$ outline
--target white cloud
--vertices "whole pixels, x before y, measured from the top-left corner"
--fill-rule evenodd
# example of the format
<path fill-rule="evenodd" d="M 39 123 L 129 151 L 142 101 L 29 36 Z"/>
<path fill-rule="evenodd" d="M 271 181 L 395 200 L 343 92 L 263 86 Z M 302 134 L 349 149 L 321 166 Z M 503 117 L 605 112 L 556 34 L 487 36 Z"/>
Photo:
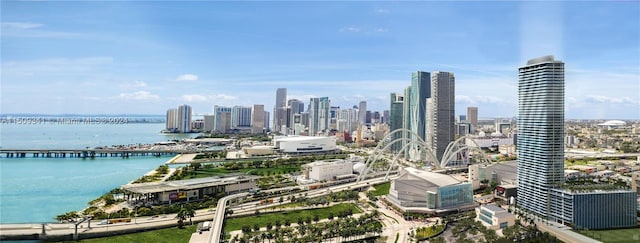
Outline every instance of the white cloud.
<path fill-rule="evenodd" d="M 21 22 L 4 22 L 0 24 L 2 25 L 0 26 L 7 28 L 22 29 L 26 29 L 37 28 L 42 26 L 44 25 L 39 23 Z"/>
<path fill-rule="evenodd" d="M 132 83 L 124 83 L 119 85 L 120 88 L 125 89 L 130 89 L 143 88 L 148 86 L 145 82 L 141 81 L 136 81 Z"/>
<path fill-rule="evenodd" d="M 120 93 L 117 97 L 121 99 L 136 100 L 155 100 L 161 98 L 157 95 L 149 93 L 151 92 L 145 91 L 136 91 L 138 92 L 126 93 Z"/>
<path fill-rule="evenodd" d="M 352 25 L 353 26 L 344 27 L 340 29 L 340 32 L 360 32 L 361 30 L 361 29 L 357 27 Z"/>
<path fill-rule="evenodd" d="M 585 100 L 590 103 L 612 104 L 636 104 L 640 103 L 640 101 L 627 97 L 610 97 L 599 95 L 588 95 Z"/>
<path fill-rule="evenodd" d="M 380 14 L 384 14 L 389 13 L 389 10 L 388 9 L 378 8 L 374 10 L 375 13 Z"/>
<path fill-rule="evenodd" d="M 380 32 L 380 33 L 384 32 L 388 32 L 388 29 L 384 28 L 377 28 L 373 31 L 376 32 Z"/>
<path fill-rule="evenodd" d="M 182 74 L 176 78 L 176 81 L 196 81 L 198 80 L 198 76 L 194 74 Z"/>
<path fill-rule="evenodd" d="M 507 102 L 502 98 L 494 96 L 474 96 L 460 95 L 456 95 L 455 98 L 456 102 L 458 102 L 470 104 L 491 104 L 510 103 L 508 102 Z"/>
<path fill-rule="evenodd" d="M 218 94 L 213 96 L 215 100 L 216 99 L 231 100 L 236 100 L 237 98 L 238 97 L 224 94 Z"/>
<path fill-rule="evenodd" d="M 193 94 L 185 94 L 187 95 L 182 95 L 182 100 L 186 102 L 218 102 L 222 100 L 223 101 L 235 100 L 238 98 L 237 97 L 229 95 L 223 94 L 207 95 Z"/>
<path fill-rule="evenodd" d="M 208 100 L 207 96 L 199 95 L 195 94 L 191 94 L 189 95 L 183 95 L 182 98 L 184 101 L 189 102 L 204 102 L 208 101 Z"/>
<path fill-rule="evenodd" d="M 474 104 L 475 102 L 471 97 L 464 95 L 456 95 L 455 98 L 455 102 L 466 103 L 470 104 Z"/>
<path fill-rule="evenodd" d="M 57 58 L 41 59 L 25 61 L 3 61 L 2 64 L 3 75 L 30 76 L 43 76 L 47 77 L 51 75 L 89 74 L 94 74 L 99 67 L 107 66 L 113 63 L 113 57 L 88 57 L 86 58 Z"/>

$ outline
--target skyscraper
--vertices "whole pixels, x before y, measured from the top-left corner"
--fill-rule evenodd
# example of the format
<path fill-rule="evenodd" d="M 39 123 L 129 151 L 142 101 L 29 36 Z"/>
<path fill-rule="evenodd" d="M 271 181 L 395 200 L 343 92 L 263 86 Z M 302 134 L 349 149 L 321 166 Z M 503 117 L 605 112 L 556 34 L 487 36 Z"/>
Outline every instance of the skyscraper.
<path fill-rule="evenodd" d="M 467 114 L 466 118 L 467 122 L 471 124 L 471 132 L 473 133 L 475 132 L 477 128 L 478 114 L 478 107 L 468 107 L 467 110 Z"/>
<path fill-rule="evenodd" d="M 322 97 L 320 98 L 310 98 L 310 102 L 308 111 L 309 113 L 309 119 L 308 132 L 310 136 L 315 136 L 319 132 L 324 132 L 329 129 L 330 109 L 330 101 L 328 97 Z"/>
<path fill-rule="evenodd" d="M 303 112 L 304 112 L 304 102 L 301 101 L 297 99 L 291 99 L 287 101 L 289 107 L 291 107 L 292 113 L 295 114 L 299 114 Z"/>
<path fill-rule="evenodd" d="M 252 126 L 251 133 L 255 134 L 264 132 L 265 124 L 265 116 L 264 105 L 259 104 L 255 104 L 253 107 L 252 112 L 252 121 L 251 128 Z"/>
<path fill-rule="evenodd" d="M 231 115 L 233 108 L 231 107 L 227 107 L 215 105 L 214 108 L 214 131 L 220 133 L 224 133 L 231 128 Z"/>
<path fill-rule="evenodd" d="M 336 129 L 340 132 L 346 132 L 350 133 L 356 130 L 357 126 L 358 126 L 357 111 L 354 109 L 341 109 L 338 111 L 337 120 L 337 127 Z"/>
<path fill-rule="evenodd" d="M 185 104 L 178 107 L 178 132 L 183 133 L 187 133 L 191 131 L 191 121 L 192 111 L 190 106 Z"/>
<path fill-rule="evenodd" d="M 270 117 L 270 113 L 268 111 L 264 111 L 264 128 L 268 130 L 270 126 L 270 121 L 271 121 Z"/>
<path fill-rule="evenodd" d="M 518 87 L 518 119 L 517 144 L 518 166 L 517 170 L 518 182 L 517 196 L 519 206 L 546 217 L 550 214 L 551 206 L 549 193 L 551 188 L 564 182 L 564 88 L 564 63 L 555 59 L 551 56 L 544 56 L 527 61 L 526 65 L 519 68 Z"/>
<path fill-rule="evenodd" d="M 234 106 L 232 109 L 231 114 L 231 127 L 234 128 L 245 127 L 249 127 L 251 126 L 252 118 L 251 119 L 252 112 L 251 107 L 238 106 Z"/>
<path fill-rule="evenodd" d="M 367 106 L 366 101 L 361 101 L 359 102 L 358 113 L 358 123 L 361 124 L 366 124 L 366 116 Z"/>
<path fill-rule="evenodd" d="M 429 72 L 417 71 L 412 74 L 411 86 L 410 86 L 405 89 L 404 102 L 404 122 L 403 127 L 418 135 L 419 139 L 410 134 L 406 134 L 404 135 L 413 142 L 421 140 L 426 141 L 426 125 L 425 120 L 428 119 L 426 112 L 426 100 L 431 96 L 431 85 L 430 87 L 431 80 Z M 410 160 L 420 160 L 420 152 L 417 146 L 414 145 L 409 147 L 406 154 Z"/>
<path fill-rule="evenodd" d="M 279 132 L 281 128 L 282 125 L 285 124 L 286 120 L 286 103 L 287 89 L 285 88 L 278 88 L 276 92 L 276 101 L 274 107 L 273 131 L 275 132 Z"/>
<path fill-rule="evenodd" d="M 166 115 L 166 131 L 170 132 L 174 132 L 177 131 L 178 127 L 178 110 L 175 108 L 171 108 L 173 109 L 168 109 Z"/>
<path fill-rule="evenodd" d="M 204 123 L 203 132 L 205 132 L 209 133 L 214 130 L 215 118 L 215 116 L 213 115 L 204 115 L 203 120 L 204 118 Z"/>
<path fill-rule="evenodd" d="M 438 160 L 442 160 L 442 157 L 448 145 L 454 140 L 455 136 L 455 79 L 453 73 L 447 72 L 435 71 L 431 78 L 431 94 L 427 101 L 427 121 L 428 125 L 427 136 L 427 143 L 431 148 Z"/>
<path fill-rule="evenodd" d="M 389 132 L 392 132 L 398 129 L 402 128 L 403 122 L 403 114 L 404 96 L 394 93 L 390 93 L 390 104 L 389 117 L 384 119 L 388 119 L 389 127 Z M 391 151 L 396 152 L 400 151 L 404 143 L 402 142 L 397 142 L 393 145 L 391 145 Z M 391 137 L 392 141 L 402 138 L 402 133 L 396 133 Z"/>

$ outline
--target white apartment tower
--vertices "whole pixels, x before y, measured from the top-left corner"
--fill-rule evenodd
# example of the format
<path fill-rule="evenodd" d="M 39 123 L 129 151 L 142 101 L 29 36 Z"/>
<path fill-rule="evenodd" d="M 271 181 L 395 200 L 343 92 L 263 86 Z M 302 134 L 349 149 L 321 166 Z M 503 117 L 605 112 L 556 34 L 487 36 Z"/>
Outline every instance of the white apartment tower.
<path fill-rule="evenodd" d="M 190 106 L 185 104 L 178 107 L 178 132 L 183 133 L 188 133 L 192 130 L 190 128 L 191 126 L 191 122 L 192 110 Z"/>

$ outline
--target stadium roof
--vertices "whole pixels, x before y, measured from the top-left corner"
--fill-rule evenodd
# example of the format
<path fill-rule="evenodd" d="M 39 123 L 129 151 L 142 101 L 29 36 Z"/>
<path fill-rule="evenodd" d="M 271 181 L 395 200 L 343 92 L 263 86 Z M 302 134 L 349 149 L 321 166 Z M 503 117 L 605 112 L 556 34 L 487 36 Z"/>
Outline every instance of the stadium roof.
<path fill-rule="evenodd" d="M 600 126 L 625 126 L 626 124 L 626 122 L 619 120 L 611 120 L 603 123 L 597 124 Z"/>

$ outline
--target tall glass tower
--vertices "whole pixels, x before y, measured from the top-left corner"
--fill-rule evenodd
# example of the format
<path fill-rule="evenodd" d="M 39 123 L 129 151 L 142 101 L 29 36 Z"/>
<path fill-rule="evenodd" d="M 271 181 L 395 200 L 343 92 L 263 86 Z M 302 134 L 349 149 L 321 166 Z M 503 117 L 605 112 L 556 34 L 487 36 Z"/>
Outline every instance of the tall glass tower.
<path fill-rule="evenodd" d="M 564 63 L 555 59 L 551 56 L 544 56 L 527 61 L 526 65 L 519 68 L 518 89 L 518 119 L 517 144 L 518 166 L 517 170 L 518 182 L 518 205 L 546 217 L 550 214 L 550 189 L 557 185 L 564 183 L 563 167 L 564 163 L 564 148 L 563 144 L 564 134 Z"/>
<path fill-rule="evenodd" d="M 427 136 L 426 142 L 431 147 L 432 151 L 436 156 L 438 160 L 441 160 L 447 147 L 455 138 L 455 78 L 453 73 L 449 72 L 435 71 L 431 78 L 431 94 L 427 101 L 427 128 L 426 132 Z"/>
<path fill-rule="evenodd" d="M 274 107 L 273 127 L 273 131 L 278 132 L 280 132 L 281 128 L 281 127 L 286 120 L 286 105 L 287 89 L 285 88 L 278 88 L 276 92 L 276 101 Z"/>
<path fill-rule="evenodd" d="M 391 93 L 390 96 L 390 107 L 388 120 L 389 126 L 389 132 L 391 132 L 402 128 L 403 122 L 403 112 L 404 98 L 401 94 Z M 398 142 L 391 146 L 391 151 L 396 152 L 400 151 L 405 143 Z M 396 139 L 401 139 L 404 132 L 400 133 L 393 134 L 392 141 L 398 140 Z"/>
<path fill-rule="evenodd" d="M 417 71 L 412 73 L 411 85 L 405 89 L 403 115 L 404 116 L 403 127 L 418 135 L 420 139 L 410 134 L 405 134 L 402 136 L 415 142 L 420 140 L 425 141 L 426 139 L 426 124 L 425 120 L 427 119 L 426 108 L 426 100 L 431 96 L 431 76 L 429 72 Z M 416 145 L 409 147 L 405 154 L 409 159 L 414 161 L 421 160 L 420 155 L 421 153 Z"/>

